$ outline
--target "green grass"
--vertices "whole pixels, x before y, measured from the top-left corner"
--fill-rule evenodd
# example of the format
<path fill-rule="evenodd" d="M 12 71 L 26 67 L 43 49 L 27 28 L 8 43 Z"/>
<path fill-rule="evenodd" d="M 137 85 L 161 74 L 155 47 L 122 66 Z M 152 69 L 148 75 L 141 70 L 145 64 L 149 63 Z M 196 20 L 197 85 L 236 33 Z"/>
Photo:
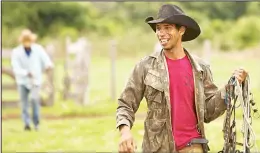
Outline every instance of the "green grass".
<path fill-rule="evenodd" d="M 56 152 L 60 151 L 67 152 L 71 151 L 72 152 L 80 151 L 87 152 L 115 152 L 118 150 L 119 134 L 115 127 L 115 117 L 103 117 L 101 118 L 70 119 L 58 120 L 43 120 L 40 129 L 40 131 L 36 132 L 35 131 L 27 132 L 23 131 L 23 123 L 19 120 L 13 120 L 3 121 L 2 125 L 3 129 L 2 133 L 3 135 L 2 140 L 3 152 L 17 151 L 22 152 L 46 152 L 44 151 L 52 152 Z M 216 152 L 222 149 L 223 143 L 224 143 L 221 130 L 222 130 L 222 118 L 215 121 L 206 125 L 206 131 L 207 137 L 210 143 L 211 152 Z M 138 147 L 139 152 L 141 148 L 143 129 L 143 118 L 136 119 L 136 121 L 132 131 L 133 136 L 136 142 Z M 254 122 L 254 128 L 255 132 L 260 133 L 260 129 L 256 127 L 260 127 L 260 122 Z M 257 139 L 257 145 L 260 146 L 260 139 L 259 134 L 257 134 L 256 141 Z M 240 127 L 238 127 L 237 130 L 239 132 Z"/>
<path fill-rule="evenodd" d="M 2 95 L 4 95 L 2 98 L 7 101 L 15 101 L 19 100 L 19 95 L 17 91 L 15 90 L 16 91 L 10 90 L 9 91 L 3 90 L 2 93 Z"/>
<path fill-rule="evenodd" d="M 118 134 L 115 130 L 115 117 L 103 117 L 101 118 L 69 119 L 63 120 L 43 120 L 40 132 L 24 133 L 23 128 L 22 121 L 18 120 L 3 120 L 3 150 L 6 151 L 89 151 L 117 151 Z M 100 115 L 115 116 L 117 104 L 116 99 L 114 102 L 110 97 L 110 63 L 109 59 L 105 57 L 93 56 L 90 69 L 90 101 L 88 105 L 84 106 L 80 106 L 72 100 L 63 100 L 61 97 L 63 87 L 62 83 L 64 71 L 62 61 L 57 61 L 55 69 L 55 82 L 56 92 L 55 105 L 52 107 L 46 107 L 42 108 L 42 115 L 47 114 L 63 116 L 70 115 Z M 234 69 L 242 66 L 246 68 L 249 72 L 251 80 L 251 85 L 254 95 L 255 100 L 258 104 L 260 100 L 260 80 L 259 82 L 260 72 L 258 66 L 259 59 L 255 58 L 240 59 L 222 54 L 214 55 L 211 60 L 211 64 L 212 70 L 216 84 L 220 87 L 227 82 Z M 140 55 L 135 57 L 120 57 L 116 62 L 116 92 L 118 98 L 134 65 L 142 56 Z M 223 116 L 207 125 L 206 124 L 207 136 L 210 141 L 211 152 L 219 151 L 223 145 L 223 138 L 221 133 L 223 121 Z M 139 150 L 141 148 L 143 124 L 143 119 L 138 119 L 135 124 L 133 131 L 134 136 L 137 141 Z M 260 124 L 259 119 L 254 119 L 253 123 L 257 138 L 258 147 L 260 145 Z M 15 114 L 20 115 L 20 108 L 13 109 L 2 109 L 2 115 Z M 146 113 L 146 102 L 142 101 L 138 114 L 142 114 Z M 13 93 L 7 91 L 3 91 L 3 98 L 16 97 Z M 3 76 L 3 82 L 12 82 L 5 76 Z M 238 116 L 241 120 L 241 112 Z"/>
<path fill-rule="evenodd" d="M 3 151 L 25 151 L 23 152 L 31 151 L 35 152 L 46 151 L 53 151 L 51 152 L 64 151 L 68 152 L 70 151 L 74 152 L 79 151 L 89 152 L 102 151 L 116 151 L 119 138 L 119 134 L 115 128 L 115 118 L 109 117 L 105 117 L 103 118 L 94 118 L 62 120 L 53 120 L 43 121 L 41 128 L 39 132 L 25 132 L 23 131 L 21 122 L 16 120 L 6 121 L 3 122 L 3 138 Z M 140 144 L 141 135 L 138 134 L 138 130 L 142 129 L 142 121 L 136 121 L 137 125 L 133 133 Z"/>

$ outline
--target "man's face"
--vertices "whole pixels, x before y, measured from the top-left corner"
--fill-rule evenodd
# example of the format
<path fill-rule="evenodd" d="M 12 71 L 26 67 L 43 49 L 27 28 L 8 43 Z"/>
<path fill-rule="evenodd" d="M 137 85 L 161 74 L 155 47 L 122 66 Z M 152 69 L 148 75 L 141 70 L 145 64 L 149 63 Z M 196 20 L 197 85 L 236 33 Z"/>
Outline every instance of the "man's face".
<path fill-rule="evenodd" d="M 176 27 L 174 24 L 160 23 L 158 24 L 156 24 L 156 34 L 164 50 L 170 50 L 175 47 L 178 42 L 182 42 L 178 40 L 181 39 L 181 33 Z"/>
<path fill-rule="evenodd" d="M 25 39 L 22 43 L 25 48 L 30 48 L 32 43 L 32 41 L 28 39 L 29 40 Z"/>

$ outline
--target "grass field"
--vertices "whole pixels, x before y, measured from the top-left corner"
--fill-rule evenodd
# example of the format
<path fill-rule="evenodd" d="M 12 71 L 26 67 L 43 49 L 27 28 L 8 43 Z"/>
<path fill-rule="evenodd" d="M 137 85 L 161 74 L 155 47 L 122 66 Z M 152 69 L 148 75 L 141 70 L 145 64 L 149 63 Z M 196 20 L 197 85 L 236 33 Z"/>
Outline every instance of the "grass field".
<path fill-rule="evenodd" d="M 26 132 L 22 130 L 22 123 L 18 120 L 12 120 L 4 121 L 2 126 L 3 128 L 2 135 L 3 133 L 3 152 L 19 151 L 20 152 L 27 152 L 31 151 L 36 152 L 56 152 L 60 151 L 67 152 L 112 152 L 116 152 L 119 140 L 119 133 L 115 129 L 115 122 L 114 117 L 103 117 L 101 118 L 71 119 L 57 120 L 43 120 L 42 125 L 40 131 L 36 132 L 34 131 L 30 132 Z M 206 133 L 210 142 L 209 144 L 212 152 L 216 152 L 222 149 L 223 143 L 224 143 L 221 131 L 222 127 L 222 121 L 223 120 L 219 119 L 207 125 L 206 126 Z M 138 152 L 141 148 L 143 129 L 143 118 L 136 119 L 135 125 L 132 131 L 135 140 L 138 146 Z M 260 123 L 255 121 L 254 128 L 256 133 L 258 133 L 256 138 L 258 147 L 260 145 L 260 136 L 259 138 L 260 128 L 259 130 Z M 236 130 L 239 131 L 240 127 Z"/>
<path fill-rule="evenodd" d="M 82 119 L 43 120 L 39 132 L 24 132 L 22 123 L 20 119 L 10 120 L 3 120 L 2 134 L 3 151 L 16 151 L 23 152 L 32 151 L 36 152 L 45 151 L 62 151 L 66 152 L 71 151 L 96 151 L 98 152 L 117 151 L 117 145 L 119 138 L 118 133 L 115 129 L 115 117 L 110 116 L 114 116 L 116 108 L 116 101 L 112 101 L 110 97 L 110 62 L 108 58 L 95 56 L 91 60 L 90 75 L 90 104 L 84 107 L 79 106 L 71 100 L 64 101 L 61 97 L 62 85 L 62 76 L 64 72 L 61 63 L 57 63 L 55 71 L 55 85 L 57 89 L 56 95 L 55 106 L 48 108 L 42 108 L 42 114 L 63 115 L 75 114 L 98 115 L 106 115 L 107 117 L 88 118 Z M 260 84 L 259 57 L 250 57 L 244 58 L 232 56 L 229 54 L 214 54 L 211 60 L 212 70 L 216 84 L 221 86 L 227 82 L 234 69 L 242 66 L 249 71 L 254 97 L 256 102 L 260 102 Z M 136 56 L 135 58 L 131 57 L 119 58 L 116 62 L 116 78 L 117 82 L 116 87 L 118 97 L 125 84 L 128 76 L 133 66 L 142 56 Z M 221 133 L 223 121 L 223 117 L 205 126 L 210 144 L 211 152 L 219 151 L 223 145 L 223 138 Z M 133 129 L 133 135 L 137 142 L 139 151 L 141 147 L 143 123 L 143 118 L 138 118 Z M 253 123 L 258 146 L 260 146 L 260 124 L 259 119 L 254 119 Z M 10 114 L 20 114 L 20 109 L 2 109 L 2 116 Z M 145 114 L 147 104 L 143 101 L 137 114 Z M 3 99 L 14 98 L 17 96 L 7 92 L 3 92 Z M 11 82 L 4 75 L 3 82 Z M 241 130 L 239 126 L 238 131 Z"/>

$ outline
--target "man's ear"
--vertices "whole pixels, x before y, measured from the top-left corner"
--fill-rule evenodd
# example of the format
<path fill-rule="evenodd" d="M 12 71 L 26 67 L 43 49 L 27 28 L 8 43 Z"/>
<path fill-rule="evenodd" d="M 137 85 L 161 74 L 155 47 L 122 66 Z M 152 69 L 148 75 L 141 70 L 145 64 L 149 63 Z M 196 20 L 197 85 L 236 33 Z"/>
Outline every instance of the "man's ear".
<path fill-rule="evenodd" d="M 181 26 L 179 30 L 180 34 L 183 35 L 184 35 L 185 31 L 186 31 L 186 27 L 185 26 Z"/>

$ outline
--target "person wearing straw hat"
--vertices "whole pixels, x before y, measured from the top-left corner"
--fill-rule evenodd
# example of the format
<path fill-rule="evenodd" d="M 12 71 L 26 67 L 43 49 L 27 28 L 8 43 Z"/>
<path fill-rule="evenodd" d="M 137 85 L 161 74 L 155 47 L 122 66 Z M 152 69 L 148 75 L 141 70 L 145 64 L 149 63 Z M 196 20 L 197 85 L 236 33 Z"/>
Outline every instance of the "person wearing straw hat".
<path fill-rule="evenodd" d="M 121 95 L 118 100 L 118 105 L 116 115 L 116 127 L 120 130 L 121 138 L 119 144 L 119 152 L 135 152 L 136 146 L 131 132 L 135 119 L 135 115 L 143 98 L 147 101 L 148 110 L 146 118 L 144 122 L 144 133 L 142 147 L 142 152 L 178 152 L 183 153 L 192 152 L 197 153 L 209 151 L 208 142 L 205 135 L 204 124 L 213 121 L 224 113 L 226 109 L 226 105 L 224 101 L 226 93 L 226 85 L 219 89 L 214 83 L 209 65 L 198 57 L 192 54 L 182 46 L 182 42 L 193 40 L 199 36 L 201 32 L 199 25 L 196 21 L 184 13 L 182 9 L 175 5 L 167 4 L 160 7 L 156 20 L 151 16 L 146 19 L 146 23 L 150 26 L 155 33 L 163 49 L 160 52 L 156 51 L 139 61 L 134 68 L 126 85 Z M 242 83 L 245 79 L 248 73 L 243 69 L 237 69 L 233 75 Z"/>
<path fill-rule="evenodd" d="M 44 71 L 48 71 L 52 69 L 54 65 L 47 54 L 42 46 L 36 43 L 37 35 L 33 33 L 28 29 L 24 29 L 21 33 L 18 40 L 19 40 L 20 45 L 13 49 L 11 59 L 11 63 L 12 67 L 15 77 L 20 97 L 22 118 L 24 122 L 25 126 L 24 125 L 24 130 L 29 131 L 31 130 L 30 122 L 29 107 L 31 105 L 32 107 L 32 118 L 35 130 L 38 130 L 40 121 L 40 90 L 42 83 L 42 75 Z M 29 96 L 30 95 L 31 102 L 29 105 Z"/>

